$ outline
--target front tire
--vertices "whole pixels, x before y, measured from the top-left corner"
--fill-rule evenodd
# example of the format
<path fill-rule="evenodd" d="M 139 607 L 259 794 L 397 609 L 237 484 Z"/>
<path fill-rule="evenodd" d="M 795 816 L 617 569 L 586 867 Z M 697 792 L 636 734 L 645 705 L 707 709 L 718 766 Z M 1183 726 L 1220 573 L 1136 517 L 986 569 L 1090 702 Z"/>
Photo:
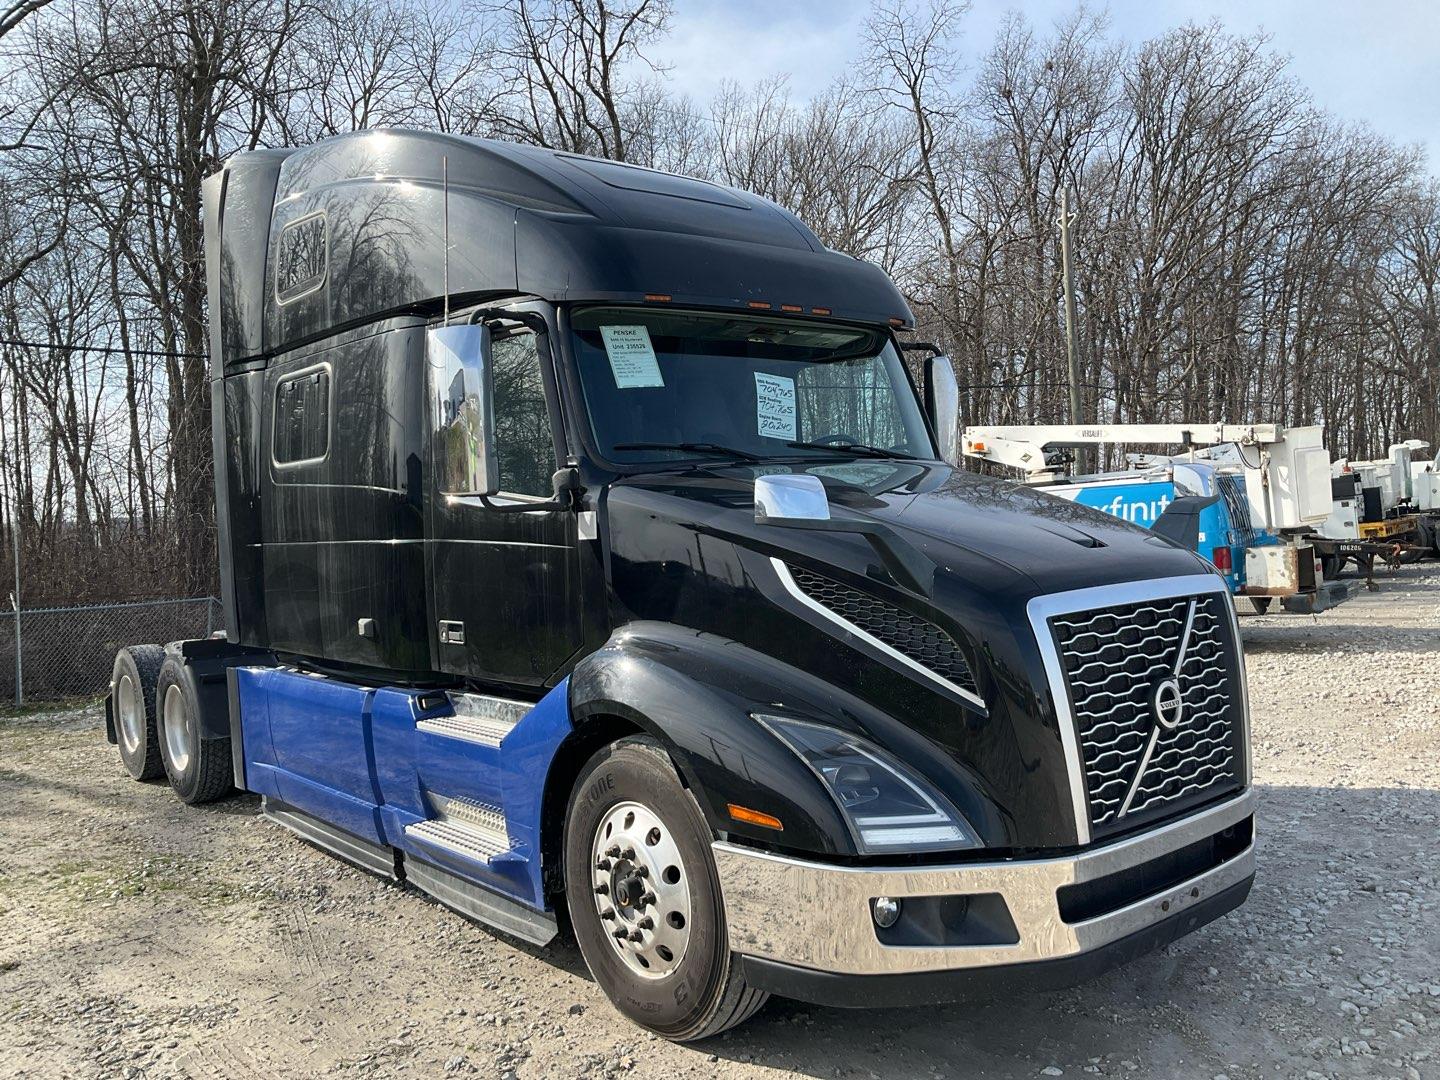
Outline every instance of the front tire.
<path fill-rule="evenodd" d="M 134 780 L 146 781 L 158 778 L 164 771 L 157 733 L 157 678 L 165 658 L 165 651 L 161 645 L 146 644 L 123 647 L 117 652 L 111 679 L 112 693 L 111 701 L 117 744 L 123 764 Z"/>
<path fill-rule="evenodd" d="M 767 1001 L 768 993 L 748 987 L 729 948 L 717 873 L 710 849 L 711 833 L 690 793 L 682 786 L 665 751 L 651 738 L 630 738 L 602 749 L 588 762 L 577 781 L 567 811 L 564 840 L 566 893 L 572 925 L 589 970 L 616 1007 L 635 1023 L 673 1041 L 686 1042 L 709 1037 L 748 1019 Z"/>
<path fill-rule="evenodd" d="M 229 738 L 202 739 L 199 700 L 193 674 L 178 656 L 172 654 L 165 657 L 156 686 L 157 719 L 156 723 L 165 771 L 172 789 L 183 802 L 192 805 L 215 801 L 232 791 L 232 767 Z"/>

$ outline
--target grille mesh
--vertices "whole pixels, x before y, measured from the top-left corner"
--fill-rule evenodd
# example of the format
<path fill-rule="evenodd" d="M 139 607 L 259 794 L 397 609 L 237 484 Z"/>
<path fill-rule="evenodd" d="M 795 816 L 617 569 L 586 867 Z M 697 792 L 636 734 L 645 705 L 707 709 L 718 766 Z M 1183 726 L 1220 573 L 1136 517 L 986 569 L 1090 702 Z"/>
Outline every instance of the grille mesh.
<path fill-rule="evenodd" d="M 1142 815 L 1155 819 L 1238 784 L 1236 740 L 1240 705 L 1230 674 L 1228 622 L 1219 596 L 1181 597 L 1056 616 L 1051 618 L 1077 729 L 1093 826 L 1116 828 Z M 1184 708 L 1174 729 L 1159 725 L 1151 702 L 1154 687 L 1175 674 Z M 1183 661 L 1177 675 L 1175 667 L 1192 601 L 1196 607 Z M 1148 762 L 1143 761 L 1153 733 L 1155 741 Z M 1146 767 L 1135 782 L 1142 761 Z"/>
<path fill-rule="evenodd" d="M 912 660 L 971 693 L 976 693 L 976 688 L 971 671 L 954 638 L 938 626 L 904 609 L 826 577 L 796 566 L 788 566 L 790 573 L 797 586 L 810 598 Z"/>

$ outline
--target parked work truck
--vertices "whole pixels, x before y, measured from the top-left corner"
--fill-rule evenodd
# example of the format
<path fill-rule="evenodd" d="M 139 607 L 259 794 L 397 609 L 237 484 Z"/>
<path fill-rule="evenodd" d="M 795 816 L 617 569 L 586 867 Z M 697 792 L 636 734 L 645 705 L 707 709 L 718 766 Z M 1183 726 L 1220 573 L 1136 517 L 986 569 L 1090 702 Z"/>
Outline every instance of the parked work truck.
<path fill-rule="evenodd" d="M 1357 582 L 1328 580 L 1323 572 L 1324 557 L 1340 545 L 1315 535 L 1332 511 L 1329 456 L 1320 426 L 1285 427 L 1279 424 L 1174 424 L 1028 425 L 966 428 L 962 438 L 963 454 L 1018 470 L 1028 484 L 1147 527 L 1160 528 L 1163 517 L 1178 499 L 1194 503 L 1182 542 L 1208 560 L 1224 578 L 1232 595 L 1243 597 L 1261 615 L 1277 597 L 1285 610 L 1310 615 L 1339 605 L 1355 591 Z M 1074 476 L 1074 448 L 1105 445 L 1181 447 L 1180 451 L 1129 453 L 1128 468 Z"/>
<path fill-rule="evenodd" d="M 949 361 L 928 357 L 911 377 L 901 339 L 913 316 L 880 270 L 829 250 L 795 217 L 756 196 L 687 178 L 548 150 L 411 131 L 377 131 L 236 157 L 205 185 L 223 638 L 120 650 L 107 709 L 112 737 L 135 778 L 166 776 L 186 803 L 257 792 L 265 815 L 325 849 L 523 940 L 546 943 L 566 919 L 594 978 L 627 1017 L 671 1040 L 698 1039 L 746 1019 L 773 993 L 834 1005 L 895 1005 L 1071 982 L 1169 942 L 1241 904 L 1253 879 L 1250 761 L 1243 660 L 1226 583 L 1193 553 L 1086 507 L 954 467 L 957 391 Z"/>

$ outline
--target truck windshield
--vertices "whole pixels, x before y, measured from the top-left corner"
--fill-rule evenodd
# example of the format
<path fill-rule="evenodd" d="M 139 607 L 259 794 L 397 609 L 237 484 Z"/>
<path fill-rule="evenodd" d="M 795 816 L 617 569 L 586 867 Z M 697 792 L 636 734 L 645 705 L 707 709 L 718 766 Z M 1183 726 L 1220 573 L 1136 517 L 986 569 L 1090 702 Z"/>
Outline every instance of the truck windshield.
<path fill-rule="evenodd" d="M 797 319 L 630 308 L 592 308 L 576 311 L 571 320 L 575 357 L 589 415 L 601 454 L 619 464 L 676 460 L 766 460 L 837 455 L 934 459 L 933 446 L 897 349 L 884 331 Z"/>

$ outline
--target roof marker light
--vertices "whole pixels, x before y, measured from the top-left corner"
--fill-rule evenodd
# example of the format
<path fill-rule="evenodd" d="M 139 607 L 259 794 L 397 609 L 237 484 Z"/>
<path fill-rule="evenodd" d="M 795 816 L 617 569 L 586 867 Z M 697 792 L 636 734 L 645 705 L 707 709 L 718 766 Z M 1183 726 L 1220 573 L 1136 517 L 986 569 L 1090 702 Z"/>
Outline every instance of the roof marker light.
<path fill-rule="evenodd" d="M 768 310 L 772 308 L 772 304 L 770 302 L 760 301 L 749 301 L 747 305 L 748 307 L 753 309 Z"/>
<path fill-rule="evenodd" d="M 779 306 L 782 312 L 799 313 L 803 313 L 803 307 L 798 305 L 784 304 Z"/>
<path fill-rule="evenodd" d="M 811 307 L 811 313 L 817 315 L 828 316 L 832 314 L 832 310 L 827 307 Z"/>
<path fill-rule="evenodd" d="M 672 294 L 648 293 L 643 296 L 646 302 L 668 302 L 672 300 Z"/>

